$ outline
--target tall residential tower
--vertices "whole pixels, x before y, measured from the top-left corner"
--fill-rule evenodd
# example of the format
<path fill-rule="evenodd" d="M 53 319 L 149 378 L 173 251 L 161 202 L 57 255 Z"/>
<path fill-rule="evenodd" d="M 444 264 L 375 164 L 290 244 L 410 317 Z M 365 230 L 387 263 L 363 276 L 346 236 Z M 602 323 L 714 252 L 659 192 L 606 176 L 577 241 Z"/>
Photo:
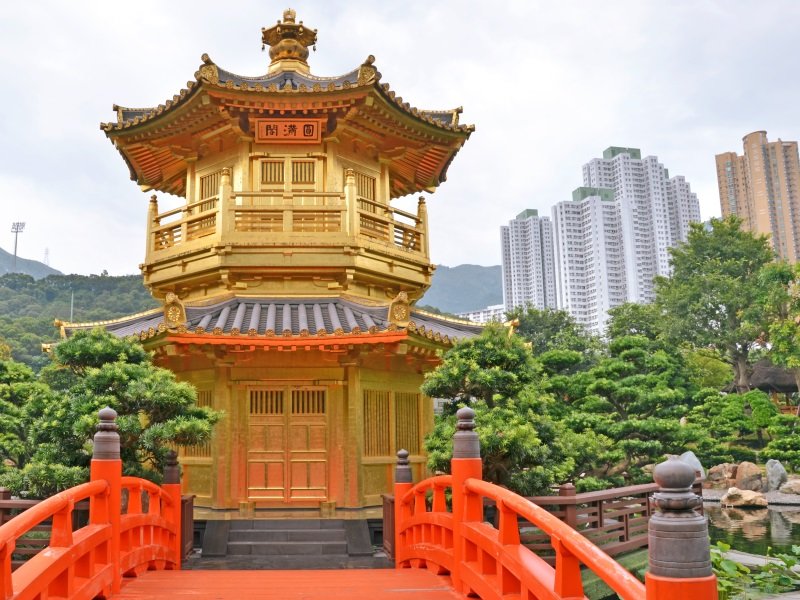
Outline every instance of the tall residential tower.
<path fill-rule="evenodd" d="M 538 309 L 556 308 L 556 282 L 551 223 L 549 217 L 540 217 L 536 209 L 529 209 L 522 212 L 506 226 L 501 226 L 502 251 L 503 288 L 504 304 L 507 311 L 516 307 L 530 305 Z"/>
<path fill-rule="evenodd" d="M 774 250 L 782 258 L 796 263 L 800 257 L 800 160 L 798 156 L 798 145 L 796 141 L 784 141 L 768 142 L 766 131 L 756 131 L 743 137 L 744 155 L 737 155 L 734 151 L 716 155 L 716 163 L 722 216 L 737 215 L 742 219 L 744 228 L 752 232 L 769 235 Z"/>
<path fill-rule="evenodd" d="M 670 178 L 668 170 L 653 156 L 641 157 L 641 150 L 634 148 L 610 147 L 603 152 L 603 158 L 595 158 L 583 166 L 583 185 L 588 187 L 612 189 L 620 214 L 620 231 L 626 265 L 627 301 L 650 303 L 654 298 L 654 277 L 658 275 L 668 276 L 670 272 L 668 248 L 686 239 L 689 222 L 700 221 L 699 202 L 683 177 Z"/>
<path fill-rule="evenodd" d="M 558 307 L 567 311 L 594 333 L 604 333 L 608 310 L 625 302 L 651 303 L 655 296 L 653 277 L 670 274 L 669 248 L 687 239 L 689 223 L 700 221 L 699 202 L 683 176 L 672 177 L 655 156 L 641 157 L 641 150 L 634 148 L 610 147 L 604 151 L 602 158 L 595 158 L 583 166 L 583 186 L 574 191 L 572 201 L 564 201 L 553 207 L 553 218 L 558 278 Z"/>
<path fill-rule="evenodd" d="M 554 228 L 554 240 L 558 269 L 558 307 L 568 312 L 580 323 L 592 332 L 601 333 L 605 328 L 608 309 L 626 302 L 625 263 L 620 231 L 621 223 L 619 206 L 614 201 L 614 189 L 582 187 L 573 191 L 573 200 L 560 202 L 552 209 Z"/>

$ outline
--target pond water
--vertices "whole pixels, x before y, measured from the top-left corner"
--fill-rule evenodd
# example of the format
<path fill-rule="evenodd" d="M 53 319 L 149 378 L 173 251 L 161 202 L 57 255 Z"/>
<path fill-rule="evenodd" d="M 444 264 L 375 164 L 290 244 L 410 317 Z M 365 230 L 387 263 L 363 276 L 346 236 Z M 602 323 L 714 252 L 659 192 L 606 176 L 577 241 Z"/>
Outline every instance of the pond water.
<path fill-rule="evenodd" d="M 786 506 L 774 505 L 767 509 L 721 508 L 718 503 L 704 503 L 705 514 L 709 517 L 709 531 L 712 545 L 719 541 L 727 543 L 735 550 L 756 554 L 765 555 L 769 546 L 775 551 L 789 551 L 792 545 L 800 545 L 800 506 Z"/>

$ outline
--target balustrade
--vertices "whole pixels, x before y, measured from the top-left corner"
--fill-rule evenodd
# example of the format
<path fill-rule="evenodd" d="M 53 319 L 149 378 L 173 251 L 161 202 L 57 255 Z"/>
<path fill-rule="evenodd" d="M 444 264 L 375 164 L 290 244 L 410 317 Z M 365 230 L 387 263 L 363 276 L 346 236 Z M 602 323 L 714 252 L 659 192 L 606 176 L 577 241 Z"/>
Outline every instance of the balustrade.
<path fill-rule="evenodd" d="M 366 198 L 355 196 L 351 199 L 343 192 L 296 191 L 290 192 L 235 192 L 224 189 L 229 178 L 222 176 L 223 184 L 219 195 L 193 202 L 181 207 L 158 213 L 156 197 L 152 196 L 148 221 L 148 258 L 162 257 L 202 247 L 215 241 L 224 242 L 247 241 L 249 235 L 264 241 L 263 234 L 282 234 L 288 238 L 295 236 L 306 236 L 318 240 L 325 239 L 325 235 L 356 237 L 367 243 L 378 244 L 392 250 L 427 256 L 427 214 L 424 202 L 421 198 L 417 215 Z"/>
<path fill-rule="evenodd" d="M 484 599 L 561 600 L 584 597 L 581 576 L 581 565 L 592 571 L 624 600 L 717 600 L 716 577 L 711 573 L 707 521 L 694 510 L 702 500 L 690 490 L 695 475 L 691 467 L 675 459 L 657 466 L 654 475 L 660 491 L 652 501 L 658 509 L 649 522 L 650 567 L 645 585 L 577 531 L 543 508 L 508 490 L 481 480 L 481 462 L 478 438 L 474 430 L 474 410 L 463 408 L 459 410 L 450 476 L 435 476 L 414 485 L 411 480 L 407 451 L 398 452 L 395 489 L 394 524 L 394 549 L 397 568 L 427 568 L 441 574 L 449 574 L 456 591 Z M 520 520 L 529 523 L 547 535 L 555 554 L 553 566 L 523 545 L 520 538 Z M 495 504 L 498 512 L 498 527 L 483 521 L 483 507 L 487 499 Z M 446 489 L 451 491 L 452 510 L 447 510 Z M 567 518 L 578 521 L 576 514 Z"/>
<path fill-rule="evenodd" d="M 142 479 L 122 476 L 115 411 L 107 408 L 100 411 L 100 423 L 94 439 L 94 453 L 90 469 L 90 481 L 57 494 L 29 508 L 0 527 L 0 600 L 23 598 L 80 598 L 109 597 L 120 590 L 122 577 L 135 576 L 148 569 L 180 569 L 182 547 L 181 540 L 181 500 L 176 457 L 171 454 L 164 475 L 165 484 L 161 487 Z M 12 558 L 17 544 L 29 532 L 48 521 L 52 522 L 48 546 L 12 573 Z M 89 503 L 89 523 L 76 529 L 72 519 L 76 504 L 87 499 Z M 127 510 L 122 510 L 122 491 L 127 490 Z"/>

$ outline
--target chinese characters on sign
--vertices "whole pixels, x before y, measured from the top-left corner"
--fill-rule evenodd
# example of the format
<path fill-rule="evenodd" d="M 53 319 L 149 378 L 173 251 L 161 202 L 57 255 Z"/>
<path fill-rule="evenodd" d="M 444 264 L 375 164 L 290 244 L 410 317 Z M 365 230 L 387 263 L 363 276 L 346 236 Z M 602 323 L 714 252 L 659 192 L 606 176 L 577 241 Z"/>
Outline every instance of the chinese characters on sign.
<path fill-rule="evenodd" d="M 322 120 L 314 119 L 258 119 L 256 123 L 257 129 L 256 142 L 297 143 L 320 143 L 322 135 Z"/>

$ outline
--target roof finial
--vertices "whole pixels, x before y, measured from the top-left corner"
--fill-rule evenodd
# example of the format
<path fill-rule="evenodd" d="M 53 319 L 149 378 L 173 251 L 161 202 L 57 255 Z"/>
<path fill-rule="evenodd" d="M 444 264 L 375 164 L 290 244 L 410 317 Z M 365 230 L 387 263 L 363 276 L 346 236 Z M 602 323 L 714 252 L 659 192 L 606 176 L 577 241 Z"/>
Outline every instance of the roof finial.
<path fill-rule="evenodd" d="M 292 9 L 286 9 L 283 14 L 283 20 L 269 28 L 262 28 L 262 50 L 266 44 L 270 46 L 269 54 L 272 60 L 269 67 L 270 74 L 280 71 L 289 70 L 299 71 L 303 73 L 309 73 L 309 68 L 306 60 L 309 54 L 308 47 L 316 45 L 317 33 L 315 29 L 306 28 L 302 21 L 296 22 L 296 12 Z"/>

